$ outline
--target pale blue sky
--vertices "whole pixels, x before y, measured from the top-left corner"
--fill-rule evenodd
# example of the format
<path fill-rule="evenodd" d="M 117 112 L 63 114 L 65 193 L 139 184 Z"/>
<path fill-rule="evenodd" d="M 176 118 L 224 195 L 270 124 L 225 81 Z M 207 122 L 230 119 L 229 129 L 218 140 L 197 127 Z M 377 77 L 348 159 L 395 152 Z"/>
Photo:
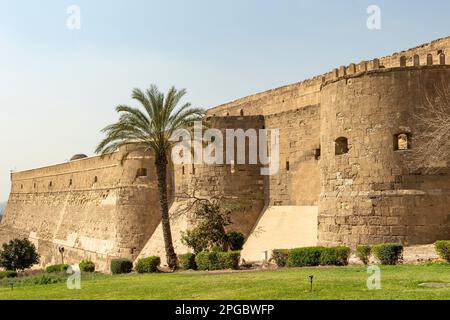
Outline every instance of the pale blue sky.
<path fill-rule="evenodd" d="M 254 0 L 191 1 L 111 0 L 0 0 L 0 140 L 2 152 L 0 159 L 0 201 L 6 201 L 10 187 L 9 174 L 10 169 L 21 170 L 65 161 L 77 152 L 91 155 L 101 137 L 98 130 L 116 119 L 114 108 L 117 104 L 131 103 L 129 96 L 133 87 L 147 87 L 154 82 L 165 90 L 171 85 L 188 89 L 187 99 L 197 106 L 208 108 L 246 95 L 298 81 L 328 71 L 336 66 L 384 55 L 449 35 L 450 27 L 450 2 L 446 0 L 422 1 L 400 0 L 382 1 L 350 0 L 334 1 Z M 380 5 L 382 12 L 382 31 L 371 31 L 366 28 L 367 8 L 371 4 Z M 71 31 L 66 28 L 67 7 L 74 4 L 81 8 L 81 30 Z"/>

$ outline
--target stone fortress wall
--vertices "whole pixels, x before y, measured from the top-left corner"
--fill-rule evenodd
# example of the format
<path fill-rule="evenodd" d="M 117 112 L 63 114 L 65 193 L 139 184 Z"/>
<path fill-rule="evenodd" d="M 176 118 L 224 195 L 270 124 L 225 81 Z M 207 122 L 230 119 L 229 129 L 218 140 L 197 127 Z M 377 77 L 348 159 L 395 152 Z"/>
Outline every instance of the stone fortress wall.
<path fill-rule="evenodd" d="M 450 38 L 443 38 L 431 43 L 386 57 L 343 67 L 305 81 L 254 95 L 208 110 L 207 117 L 213 127 L 223 131 L 228 128 L 280 129 L 280 171 L 272 176 L 260 176 L 260 165 L 177 165 L 172 168 L 169 182 L 172 198 L 172 214 L 182 204 L 184 195 L 195 188 L 198 195 L 220 194 L 247 205 L 244 211 L 233 212 L 233 228 L 242 232 L 248 237 L 242 255 L 247 260 L 260 260 L 264 254 L 272 249 L 321 244 L 351 244 L 401 241 L 406 244 L 429 243 L 437 239 L 450 237 L 450 191 L 449 175 L 420 175 L 405 162 L 414 150 L 393 150 L 396 134 L 404 133 L 413 137 L 418 128 L 411 115 L 425 95 L 431 94 L 433 85 L 441 80 L 450 79 L 450 68 L 447 64 L 450 53 Z M 153 161 L 151 155 L 144 156 L 138 151 L 132 153 L 121 163 L 125 149 L 108 156 L 87 158 L 49 167 L 11 174 L 12 188 L 5 216 L 0 226 L 0 243 L 18 235 L 31 238 L 38 246 L 43 258 L 42 265 L 59 261 L 58 246 L 65 246 L 67 261 L 74 262 L 87 257 L 97 262 L 101 270 L 106 270 L 110 259 L 114 257 L 135 258 L 156 253 L 165 259 Z M 193 224 L 185 217 L 172 219 L 172 229 L 176 251 L 181 254 L 189 250 L 181 244 L 180 233 Z M 347 138 L 348 153 L 335 155 L 336 138 Z"/>
<path fill-rule="evenodd" d="M 58 247 L 64 247 L 67 261 L 78 261 L 84 258 L 92 259 L 98 263 L 100 269 L 107 269 L 108 260 L 115 257 L 135 258 L 159 223 L 158 195 L 156 185 L 156 175 L 153 163 L 153 157 L 149 155 L 143 156 L 139 150 L 130 153 L 122 163 L 123 156 L 130 151 L 123 149 L 113 154 L 82 159 L 48 167 L 11 174 L 12 188 L 5 214 L 0 230 L 0 240 L 4 241 L 18 237 L 29 237 L 36 245 L 41 255 L 41 264 L 61 263 Z M 172 190 L 173 181 L 169 181 Z"/>

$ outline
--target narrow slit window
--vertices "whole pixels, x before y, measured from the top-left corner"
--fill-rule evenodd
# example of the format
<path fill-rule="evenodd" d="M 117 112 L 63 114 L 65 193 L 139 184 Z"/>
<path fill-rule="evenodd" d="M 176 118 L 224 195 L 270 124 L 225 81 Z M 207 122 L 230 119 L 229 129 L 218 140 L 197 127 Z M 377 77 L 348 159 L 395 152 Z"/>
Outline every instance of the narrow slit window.
<path fill-rule="evenodd" d="M 147 169 L 145 168 L 139 168 L 137 171 L 136 177 L 146 177 L 147 175 Z"/>
<path fill-rule="evenodd" d="M 348 139 L 345 137 L 340 137 L 335 140 L 335 155 L 341 155 L 346 154 L 349 152 L 348 143 Z"/>
<path fill-rule="evenodd" d="M 321 150 L 322 149 L 318 148 L 314 150 L 314 154 L 315 160 L 320 160 L 321 154 Z"/>
<path fill-rule="evenodd" d="M 290 162 L 288 161 L 286 161 L 286 171 L 290 171 Z"/>

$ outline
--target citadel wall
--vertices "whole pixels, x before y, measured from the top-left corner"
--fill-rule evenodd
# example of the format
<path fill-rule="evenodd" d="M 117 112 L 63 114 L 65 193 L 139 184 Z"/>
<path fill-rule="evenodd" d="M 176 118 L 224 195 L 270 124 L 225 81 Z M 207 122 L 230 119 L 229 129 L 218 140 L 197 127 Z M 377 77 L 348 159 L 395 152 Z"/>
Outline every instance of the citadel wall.
<path fill-rule="evenodd" d="M 158 224 L 160 218 L 157 199 L 156 178 L 152 156 L 142 156 L 141 152 L 136 151 L 129 154 L 123 164 L 121 162 L 127 149 L 102 157 L 94 157 L 38 169 L 11 174 L 12 190 L 1 226 L 0 241 L 4 242 L 19 235 L 30 238 L 36 244 L 41 255 L 42 266 L 59 261 L 58 246 L 64 246 L 66 262 L 77 262 L 84 258 L 89 258 L 95 261 L 100 269 L 106 270 L 110 259 L 116 257 L 136 257 Z M 142 168 L 146 168 L 147 176 L 137 176 L 138 170 L 142 172 Z"/>
<path fill-rule="evenodd" d="M 412 116 L 425 95 L 430 94 L 432 86 L 440 80 L 449 79 L 450 66 L 445 65 L 450 54 L 450 38 L 446 38 L 390 56 L 341 67 L 321 76 L 308 80 L 244 98 L 209 110 L 207 115 L 212 127 L 224 131 L 228 129 L 280 129 L 280 171 L 272 176 L 260 176 L 261 165 L 175 165 L 168 174 L 173 213 L 195 189 L 198 196 L 220 195 L 244 204 L 245 209 L 232 212 L 233 229 L 243 232 L 248 239 L 242 255 L 247 259 L 253 259 L 270 249 L 317 244 L 350 244 L 400 241 L 406 244 L 427 243 L 450 236 L 450 217 L 446 210 L 450 204 L 450 181 L 448 174 L 434 175 L 417 174 L 417 168 L 408 167 L 408 159 L 414 150 L 393 150 L 393 136 L 404 132 L 412 138 L 419 129 Z M 116 257 L 134 258 L 157 254 L 164 260 L 164 249 L 152 155 L 143 156 L 139 151 L 133 152 L 121 163 L 125 150 L 103 157 L 95 157 L 29 171 L 13 173 L 11 194 L 0 229 L 0 243 L 17 236 L 29 237 L 36 243 L 42 256 L 42 265 L 59 262 L 58 246 L 65 246 L 67 262 L 77 262 L 84 258 L 94 259 L 100 270 L 107 270 L 109 259 Z M 180 233 L 193 225 L 188 218 L 173 220 L 172 229 L 177 254 L 189 250 L 181 244 Z M 348 153 L 335 155 L 336 140 L 344 136 L 348 143 Z M 147 175 L 137 176 L 145 168 Z"/>
<path fill-rule="evenodd" d="M 447 171 L 440 174 L 422 174 L 420 168 L 412 166 L 411 158 L 421 142 L 414 139 L 414 134 L 420 131 L 415 115 L 424 112 L 422 108 L 426 97 L 435 99 L 435 85 L 450 78 L 450 66 L 439 66 L 421 66 L 390 69 L 381 69 L 345 77 L 327 83 L 322 90 L 321 101 L 321 145 L 322 149 L 321 170 L 322 174 L 319 222 L 319 242 L 323 244 L 336 244 L 343 243 L 352 245 L 388 242 L 400 242 L 408 245 L 430 243 L 438 239 L 447 239 L 450 235 L 450 216 L 448 209 L 450 202 L 450 180 Z M 395 144 L 398 134 L 405 134 L 409 140 L 408 144 L 414 146 L 405 150 L 395 150 Z M 345 138 L 348 143 L 348 152 L 337 154 L 336 144 L 338 138 Z"/>
<path fill-rule="evenodd" d="M 326 73 L 301 82 L 277 88 L 245 97 L 210 109 L 208 111 L 208 115 L 222 116 L 233 115 L 261 115 L 266 116 L 300 108 L 307 106 L 320 104 L 320 91 L 323 83 L 339 76 L 372 69 L 378 69 L 378 65 L 387 68 L 398 67 L 400 58 L 404 55 L 407 66 L 414 66 L 414 55 L 419 55 L 421 65 L 426 65 L 428 55 L 430 54 L 434 65 L 441 64 L 440 55 L 442 53 L 446 54 L 447 58 L 450 56 L 450 37 L 446 37 L 404 51 L 395 53 L 389 56 L 383 57 L 374 61 L 363 61 L 347 66 L 343 66 Z"/>

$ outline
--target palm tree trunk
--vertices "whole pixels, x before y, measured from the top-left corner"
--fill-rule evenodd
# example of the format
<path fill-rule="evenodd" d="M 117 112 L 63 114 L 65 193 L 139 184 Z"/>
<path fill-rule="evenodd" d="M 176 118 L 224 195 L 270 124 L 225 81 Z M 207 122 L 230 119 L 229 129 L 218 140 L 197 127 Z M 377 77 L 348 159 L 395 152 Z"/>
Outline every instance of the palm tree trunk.
<path fill-rule="evenodd" d="M 169 213 L 167 191 L 167 182 L 166 178 L 167 174 L 167 160 L 166 155 L 157 155 L 155 163 L 156 167 L 157 175 L 157 179 L 159 194 L 159 198 L 161 217 L 162 224 L 163 234 L 165 245 L 166 257 L 168 265 L 171 269 L 177 269 L 177 257 L 173 245 L 170 223 L 169 217 Z"/>

